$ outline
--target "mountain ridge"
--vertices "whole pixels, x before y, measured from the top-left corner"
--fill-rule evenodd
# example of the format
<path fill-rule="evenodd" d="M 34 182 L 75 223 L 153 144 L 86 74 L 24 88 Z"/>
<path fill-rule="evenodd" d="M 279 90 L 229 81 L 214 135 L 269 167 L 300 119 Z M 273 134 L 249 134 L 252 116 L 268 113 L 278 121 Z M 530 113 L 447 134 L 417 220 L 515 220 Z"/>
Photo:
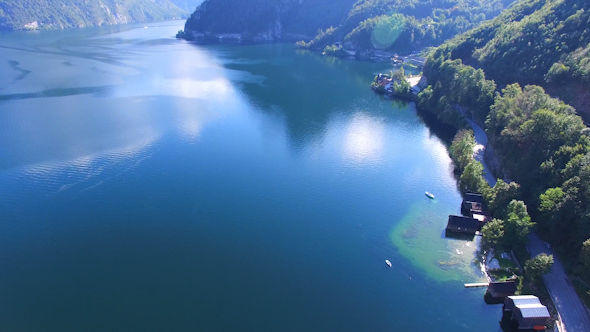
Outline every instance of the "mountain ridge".
<path fill-rule="evenodd" d="M 236 3 L 231 0 L 205 0 L 186 22 L 184 33 L 179 35 L 187 39 L 218 39 L 259 40 L 274 41 L 283 39 L 300 40 L 299 47 L 321 50 L 338 42 L 346 42 L 348 50 L 393 50 L 399 52 L 410 51 L 430 46 L 436 46 L 458 34 L 477 26 L 486 19 L 496 16 L 515 0 L 351 0 L 336 2 L 325 0 L 244 0 Z M 374 34 L 385 31 L 393 36 L 376 43 L 372 38 Z"/>
<path fill-rule="evenodd" d="M 187 20 L 185 27 L 185 38 L 190 39 L 198 35 L 213 36 L 227 34 L 241 35 L 239 37 L 273 41 L 284 39 L 288 35 L 301 35 L 312 36 L 320 29 L 339 23 L 345 16 L 356 0 L 342 0 L 337 3 L 327 0 L 244 0 L 237 3 L 231 0 L 205 0 Z"/>
<path fill-rule="evenodd" d="M 477 26 L 486 20 L 495 17 L 515 1 L 513 0 L 380 0 L 359 0 L 352 8 L 345 19 L 338 25 L 329 30 L 318 33 L 312 41 L 305 43 L 305 47 L 320 50 L 336 42 L 349 42 L 354 49 L 386 49 L 398 51 L 411 51 L 430 46 L 436 46 L 457 35 Z M 397 38 L 390 43 L 375 43 L 371 38 L 383 28 L 396 31 Z"/>
<path fill-rule="evenodd" d="M 88 1 L 64 0 L 0 0 L 0 30 L 9 30 L 58 29 L 80 27 L 170 20 L 188 17 L 188 11 L 182 9 L 178 6 L 198 5 L 200 0 L 100 0 Z"/>
<path fill-rule="evenodd" d="M 442 45 L 432 55 L 431 60 L 449 53 L 451 60 L 461 60 L 464 64 L 483 69 L 489 79 L 493 79 L 500 87 L 513 83 L 539 85 L 574 107 L 587 122 L 590 120 L 590 92 L 586 86 L 590 81 L 590 2 L 583 0 L 523 0 L 491 21 L 486 22 L 479 27 L 458 36 Z"/>

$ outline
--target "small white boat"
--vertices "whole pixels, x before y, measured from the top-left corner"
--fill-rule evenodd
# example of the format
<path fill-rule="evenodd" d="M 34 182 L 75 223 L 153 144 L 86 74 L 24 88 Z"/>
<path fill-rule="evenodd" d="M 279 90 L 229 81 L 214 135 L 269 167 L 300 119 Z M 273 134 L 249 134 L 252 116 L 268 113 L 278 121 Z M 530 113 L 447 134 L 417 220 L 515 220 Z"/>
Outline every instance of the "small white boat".
<path fill-rule="evenodd" d="M 434 195 L 428 192 L 425 192 L 425 195 L 431 199 L 434 199 L 435 197 Z"/>
<path fill-rule="evenodd" d="M 385 263 L 390 267 L 392 267 L 392 263 L 388 260 L 385 260 Z"/>

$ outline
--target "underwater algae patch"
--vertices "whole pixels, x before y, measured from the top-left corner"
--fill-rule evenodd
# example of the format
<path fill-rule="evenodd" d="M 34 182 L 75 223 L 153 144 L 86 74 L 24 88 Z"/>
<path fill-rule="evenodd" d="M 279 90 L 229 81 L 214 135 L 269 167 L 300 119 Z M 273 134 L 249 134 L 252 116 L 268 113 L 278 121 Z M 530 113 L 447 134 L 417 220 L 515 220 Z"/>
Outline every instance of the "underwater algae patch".
<path fill-rule="evenodd" d="M 451 212 L 436 202 L 424 201 L 415 203 L 410 207 L 408 212 L 393 228 L 389 238 L 398 249 L 400 254 L 428 276 L 440 281 L 462 280 L 466 277 L 470 280 L 485 279 L 475 262 L 478 247 L 475 240 L 471 241 L 445 238 L 444 233 L 448 216 Z"/>

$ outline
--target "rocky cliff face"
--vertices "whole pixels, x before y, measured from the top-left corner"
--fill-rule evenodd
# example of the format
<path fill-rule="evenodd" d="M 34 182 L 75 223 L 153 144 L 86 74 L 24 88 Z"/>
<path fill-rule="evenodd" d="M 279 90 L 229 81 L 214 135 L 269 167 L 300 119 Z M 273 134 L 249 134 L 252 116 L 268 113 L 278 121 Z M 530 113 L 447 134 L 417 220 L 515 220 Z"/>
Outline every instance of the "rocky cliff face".
<path fill-rule="evenodd" d="M 296 36 L 300 39 L 302 35 L 312 36 L 318 29 L 336 25 L 345 17 L 355 0 L 342 0 L 338 1 L 328 0 L 242 0 L 238 2 L 233 0 L 205 0 L 197 9 L 186 22 L 185 29 L 185 38 L 190 39 L 222 39 L 229 34 L 240 36 L 240 40 L 268 41 L 274 41 Z"/>

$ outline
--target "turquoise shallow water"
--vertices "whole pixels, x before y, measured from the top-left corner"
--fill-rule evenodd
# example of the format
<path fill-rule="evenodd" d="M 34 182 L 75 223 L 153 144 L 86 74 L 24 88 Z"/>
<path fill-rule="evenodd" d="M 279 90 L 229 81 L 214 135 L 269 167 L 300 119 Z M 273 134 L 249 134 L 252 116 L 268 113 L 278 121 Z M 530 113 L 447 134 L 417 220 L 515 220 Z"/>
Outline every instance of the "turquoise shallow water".
<path fill-rule="evenodd" d="M 500 307 L 484 305 L 482 289 L 464 289 L 462 283 L 481 280 L 473 261 L 475 242 L 444 239 L 443 232 L 448 213 L 458 213 L 460 198 L 444 144 L 422 121 L 411 104 L 381 100 L 367 88 L 374 74 L 388 69 L 387 65 L 337 60 L 295 50 L 291 45 L 194 45 L 172 38 L 183 22 L 161 23 L 47 32 L 0 34 L 0 252 L 0 331 L 440 331 L 499 331 Z M 432 191 L 438 198 L 430 202 L 423 192 Z M 391 269 L 384 264 L 385 258 L 394 263 Z"/>

